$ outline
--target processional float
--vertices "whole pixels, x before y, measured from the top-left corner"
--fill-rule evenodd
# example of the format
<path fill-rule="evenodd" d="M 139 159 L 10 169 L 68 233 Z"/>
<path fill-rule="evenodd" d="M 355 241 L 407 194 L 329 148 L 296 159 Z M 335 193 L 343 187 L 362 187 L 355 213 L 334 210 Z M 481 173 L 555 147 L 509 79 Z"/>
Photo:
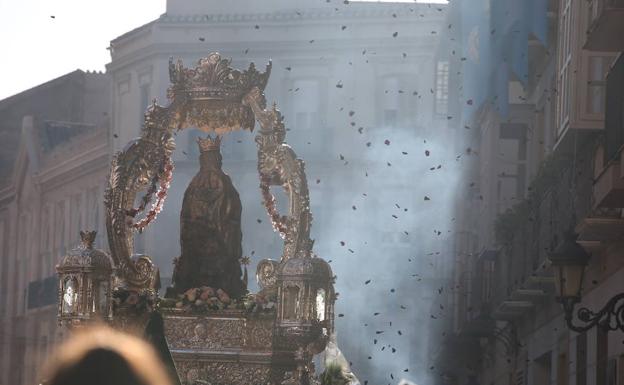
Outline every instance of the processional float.
<path fill-rule="evenodd" d="M 213 53 L 200 60 L 195 68 L 185 68 L 180 60 L 169 63 L 171 85 L 168 91 L 169 105 L 165 107 L 153 103 L 147 110 L 140 137 L 114 156 L 105 197 L 106 223 L 110 255 L 93 248 L 94 232 L 81 232 L 83 245 L 66 255 L 57 267 L 59 278 L 59 323 L 76 327 L 99 319 L 123 330 L 144 334 L 157 346 L 181 384 L 306 384 L 315 382 L 312 357 L 325 349 L 334 328 L 335 278 L 327 262 L 313 254 L 310 236 L 311 216 L 304 163 L 285 142 L 286 131 L 282 116 L 276 106 L 267 109 L 263 91 L 270 75 L 271 63 L 260 73 L 252 63 L 245 72 L 230 68 L 231 61 Z M 235 130 L 253 130 L 257 120 L 260 128 L 256 138 L 261 195 L 274 229 L 283 239 L 283 251 L 279 260 L 266 259 L 258 262 L 256 276 L 261 291 L 252 295 L 246 291 L 248 258 L 241 258 L 240 200 L 228 177 L 221 171 L 220 136 Z M 133 253 L 133 236 L 155 220 L 165 200 L 173 170 L 174 132 L 191 127 L 219 136 L 199 139 L 201 169 L 186 190 L 181 215 L 181 255 L 174 259 L 173 284 L 163 299 L 158 297 L 159 273 L 149 256 Z M 288 212 L 284 215 L 278 212 L 275 199 L 270 189 L 273 185 L 282 188 L 288 198 Z M 146 195 L 137 199 L 142 190 Z"/>

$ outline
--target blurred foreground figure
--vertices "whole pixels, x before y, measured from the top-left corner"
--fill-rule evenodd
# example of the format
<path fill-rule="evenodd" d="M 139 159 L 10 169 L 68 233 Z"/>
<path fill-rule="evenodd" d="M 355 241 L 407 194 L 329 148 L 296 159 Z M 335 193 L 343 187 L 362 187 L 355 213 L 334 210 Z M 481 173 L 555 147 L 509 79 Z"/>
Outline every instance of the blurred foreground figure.
<path fill-rule="evenodd" d="M 336 333 L 331 333 L 330 337 L 324 352 L 324 365 L 325 369 L 321 376 L 321 385 L 361 385 L 355 374 L 351 370 L 349 362 L 338 347 L 337 342 Z"/>
<path fill-rule="evenodd" d="M 151 346 L 138 338 L 123 334 L 104 327 L 97 327 L 79 331 L 60 347 L 49 363 L 45 385 L 171 385 L 162 364 Z"/>

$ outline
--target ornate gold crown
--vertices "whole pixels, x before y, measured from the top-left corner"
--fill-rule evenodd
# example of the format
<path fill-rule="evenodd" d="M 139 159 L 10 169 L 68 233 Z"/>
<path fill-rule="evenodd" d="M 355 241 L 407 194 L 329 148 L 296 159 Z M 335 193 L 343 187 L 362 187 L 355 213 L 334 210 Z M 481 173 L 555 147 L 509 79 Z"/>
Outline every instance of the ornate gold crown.
<path fill-rule="evenodd" d="M 272 66 L 270 60 L 264 73 L 257 71 L 254 62 L 250 64 L 248 69 L 242 72 L 230 67 L 231 59 L 222 58 L 219 53 L 214 52 L 199 60 L 196 68 L 184 68 L 181 59 L 174 64 L 173 58 L 170 58 L 169 66 L 170 80 L 172 84 L 169 90 L 169 97 L 173 99 L 182 97 L 185 101 L 204 101 L 241 102 L 243 96 L 249 92 L 253 87 L 257 87 L 262 91 L 266 86 Z"/>
<path fill-rule="evenodd" d="M 200 152 L 219 151 L 222 138 L 220 135 L 216 135 L 214 139 L 209 135 L 205 138 L 198 137 L 197 142 L 199 146 Z"/>
<path fill-rule="evenodd" d="M 256 87 L 262 92 L 267 84 L 271 69 L 270 60 L 264 73 L 257 71 L 253 62 L 245 72 L 230 68 L 231 60 L 222 58 L 219 53 L 211 53 L 208 57 L 200 59 L 195 68 L 184 68 L 180 59 L 175 63 L 170 59 L 169 67 L 170 79 L 172 84 L 168 90 L 168 96 L 171 101 L 175 112 L 172 116 L 171 125 L 180 129 L 184 126 L 194 126 L 205 132 L 214 132 L 221 134 L 234 130 L 243 129 L 253 130 L 255 123 L 254 115 L 250 108 L 242 104 L 243 97 Z"/>

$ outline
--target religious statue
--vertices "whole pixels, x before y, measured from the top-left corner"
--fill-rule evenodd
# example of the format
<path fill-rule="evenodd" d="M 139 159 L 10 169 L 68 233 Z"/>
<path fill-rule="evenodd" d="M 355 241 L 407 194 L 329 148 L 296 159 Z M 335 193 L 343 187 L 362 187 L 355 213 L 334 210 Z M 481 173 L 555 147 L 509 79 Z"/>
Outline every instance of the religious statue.
<path fill-rule="evenodd" d="M 181 256 L 176 260 L 173 280 L 175 292 L 181 293 L 190 288 L 205 286 L 223 290 L 233 298 L 239 298 L 246 293 L 246 286 L 243 282 L 240 261 L 242 255 L 241 206 L 239 195 L 230 178 L 222 169 L 222 156 L 220 152 L 221 137 L 217 135 L 214 139 L 209 136 L 205 139 L 198 138 L 200 153 L 200 169 L 185 191 L 180 219 L 180 228 Z"/>

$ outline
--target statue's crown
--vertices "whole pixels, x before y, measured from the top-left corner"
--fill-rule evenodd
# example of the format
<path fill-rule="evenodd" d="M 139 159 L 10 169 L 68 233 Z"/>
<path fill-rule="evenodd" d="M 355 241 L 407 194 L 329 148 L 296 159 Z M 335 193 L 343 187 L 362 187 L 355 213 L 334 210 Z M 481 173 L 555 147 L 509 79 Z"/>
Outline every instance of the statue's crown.
<path fill-rule="evenodd" d="M 266 86 L 271 71 L 271 62 L 269 62 L 264 73 L 257 71 L 253 62 L 244 72 L 230 67 L 231 59 L 222 58 L 219 53 L 214 52 L 199 60 L 196 68 L 185 68 L 180 60 L 174 63 L 172 58 L 170 58 L 169 66 L 170 80 L 172 84 L 168 92 L 170 99 L 180 99 L 188 101 L 218 101 L 231 103 L 233 102 L 240 103 L 243 96 L 249 92 L 252 88 L 257 87 L 262 91 Z"/>
<path fill-rule="evenodd" d="M 198 137 L 197 142 L 199 146 L 200 152 L 216 151 L 220 151 L 221 137 L 222 136 L 216 135 L 214 139 L 209 135 L 205 138 Z"/>

